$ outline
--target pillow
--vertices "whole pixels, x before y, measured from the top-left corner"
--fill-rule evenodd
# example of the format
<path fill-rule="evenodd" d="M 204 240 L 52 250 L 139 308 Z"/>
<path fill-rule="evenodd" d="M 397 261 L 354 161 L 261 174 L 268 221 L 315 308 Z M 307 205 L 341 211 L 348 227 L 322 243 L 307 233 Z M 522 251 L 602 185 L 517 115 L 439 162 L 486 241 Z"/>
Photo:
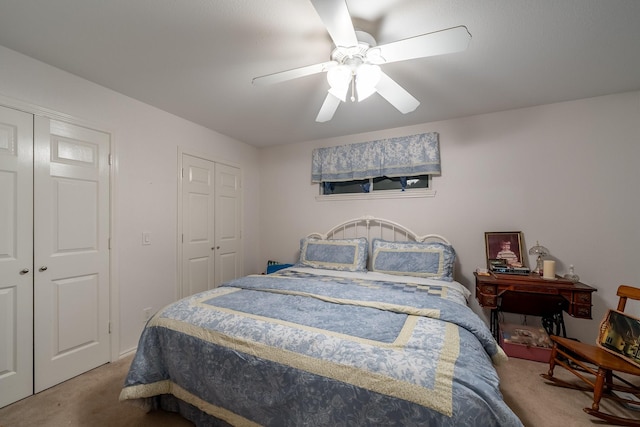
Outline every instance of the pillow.
<path fill-rule="evenodd" d="M 422 277 L 447 281 L 453 281 L 453 268 L 455 260 L 455 252 L 452 246 L 438 242 L 391 242 L 376 238 L 372 244 L 372 271 L 390 274 Z"/>
<path fill-rule="evenodd" d="M 307 267 L 346 271 L 366 271 L 367 258 L 368 254 L 368 243 L 366 238 L 339 239 L 331 240 L 324 240 L 307 237 L 301 240 L 299 265 Z"/>

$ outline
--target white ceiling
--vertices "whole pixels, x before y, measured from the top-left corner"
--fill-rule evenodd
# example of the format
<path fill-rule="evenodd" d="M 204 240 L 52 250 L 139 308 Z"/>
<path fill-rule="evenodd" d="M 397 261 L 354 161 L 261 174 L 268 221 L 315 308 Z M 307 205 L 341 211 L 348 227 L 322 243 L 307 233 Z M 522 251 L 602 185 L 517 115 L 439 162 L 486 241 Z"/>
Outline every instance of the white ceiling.
<path fill-rule="evenodd" d="M 323 73 L 269 86 L 252 86 L 254 77 L 329 60 L 333 44 L 309 0 L 0 0 L 0 44 L 59 68 L 257 147 L 325 138 L 626 91 L 640 90 L 640 0 L 346 0 L 357 27 L 372 31 L 379 44 L 464 24 L 473 36 L 469 48 L 464 52 L 384 65 L 382 69 L 422 103 L 416 111 L 403 116 L 377 94 L 361 103 L 342 103 L 330 123 L 315 123 L 315 118 L 329 88 Z"/>

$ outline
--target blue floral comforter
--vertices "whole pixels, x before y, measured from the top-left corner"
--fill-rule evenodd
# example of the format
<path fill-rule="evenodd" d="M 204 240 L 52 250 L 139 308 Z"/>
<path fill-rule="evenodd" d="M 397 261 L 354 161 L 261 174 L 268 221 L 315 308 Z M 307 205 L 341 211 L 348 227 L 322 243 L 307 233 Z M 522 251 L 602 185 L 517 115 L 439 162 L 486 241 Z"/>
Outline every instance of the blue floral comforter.
<path fill-rule="evenodd" d="M 146 326 L 120 396 L 120 400 L 134 400 L 152 407 L 168 395 L 213 418 L 237 426 L 351 426 L 355 425 L 440 426 L 522 426 L 521 422 L 505 404 L 499 390 L 499 379 L 492 364 L 507 359 L 485 325 L 464 303 L 465 295 L 453 283 L 424 279 L 411 284 L 366 273 L 355 276 L 322 275 L 300 269 L 284 269 L 275 274 L 249 276 L 230 282 L 219 288 L 183 299 L 158 312 Z M 209 425 L 208 420 L 185 414 L 199 425 Z"/>

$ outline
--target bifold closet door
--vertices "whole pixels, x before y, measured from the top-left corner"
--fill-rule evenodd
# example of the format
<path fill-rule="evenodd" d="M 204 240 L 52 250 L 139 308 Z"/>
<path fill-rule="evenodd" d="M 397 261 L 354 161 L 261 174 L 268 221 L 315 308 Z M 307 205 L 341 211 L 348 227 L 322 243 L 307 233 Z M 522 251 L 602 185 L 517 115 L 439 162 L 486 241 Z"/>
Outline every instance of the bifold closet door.
<path fill-rule="evenodd" d="M 227 281 L 237 278 L 242 275 L 241 203 L 242 199 L 241 173 L 239 168 L 182 153 L 181 203 L 182 213 L 181 234 L 181 296 L 187 296 L 216 287 Z"/>
<path fill-rule="evenodd" d="M 33 393 L 33 213 L 32 199 L 33 177 L 33 115 L 0 106 L 0 408 Z"/>
<path fill-rule="evenodd" d="M 109 134 L 67 123 L 36 116 L 35 120 L 34 217 L 34 281 L 35 333 L 34 348 L 35 393 L 108 362 L 110 358 L 109 323 L 109 161 L 110 138 Z"/>
<path fill-rule="evenodd" d="M 0 106 L 0 408 L 110 361 L 109 327 L 109 182 L 109 163 L 110 136 L 104 133 Z"/>

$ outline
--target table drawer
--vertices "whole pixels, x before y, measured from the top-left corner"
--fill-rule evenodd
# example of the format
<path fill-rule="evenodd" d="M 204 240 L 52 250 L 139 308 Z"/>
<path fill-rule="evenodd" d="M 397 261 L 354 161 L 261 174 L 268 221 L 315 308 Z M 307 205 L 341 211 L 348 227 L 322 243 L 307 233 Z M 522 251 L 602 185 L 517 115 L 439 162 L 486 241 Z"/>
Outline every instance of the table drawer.
<path fill-rule="evenodd" d="M 592 296 L 590 292 L 575 292 L 573 295 L 573 302 L 577 304 L 580 304 L 591 305 L 591 298 Z"/>
<path fill-rule="evenodd" d="M 477 299 L 480 305 L 480 306 L 491 309 L 496 308 L 497 308 L 497 296 L 495 295 L 480 294 L 476 294 Z"/>
<path fill-rule="evenodd" d="M 485 284 L 481 284 L 477 286 L 476 287 L 476 292 L 483 295 L 497 295 L 497 286 L 493 285 Z"/>
<path fill-rule="evenodd" d="M 569 314 L 574 317 L 579 318 L 591 319 L 592 318 L 591 313 L 592 308 L 590 304 L 588 305 L 583 305 L 575 304 L 570 306 Z"/>

